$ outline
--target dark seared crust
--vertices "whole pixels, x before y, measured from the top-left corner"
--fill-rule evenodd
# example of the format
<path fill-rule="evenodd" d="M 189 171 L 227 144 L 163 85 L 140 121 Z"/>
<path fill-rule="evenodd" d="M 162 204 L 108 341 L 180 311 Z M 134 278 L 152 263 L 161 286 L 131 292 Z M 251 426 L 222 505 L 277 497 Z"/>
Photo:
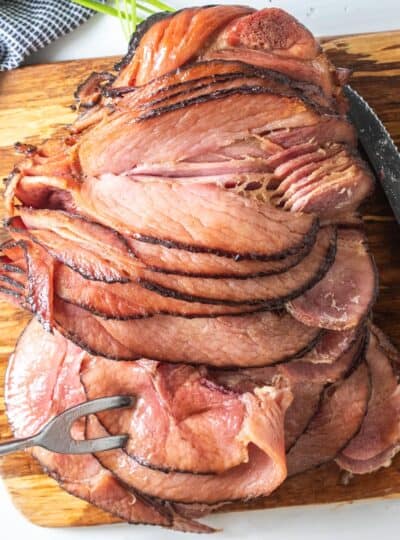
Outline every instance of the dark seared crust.
<path fill-rule="evenodd" d="M 199 278 L 222 279 L 232 279 L 243 280 L 251 278 L 265 277 L 275 275 L 281 274 L 291 269 L 300 263 L 310 252 L 313 247 L 313 243 L 307 243 L 304 248 L 293 255 L 293 260 L 287 266 L 283 266 L 279 269 L 275 270 L 256 272 L 238 275 L 234 273 L 218 274 L 203 272 L 187 272 L 175 268 L 172 270 L 168 270 L 152 265 L 147 265 L 148 269 L 154 272 L 165 274 L 169 274 L 187 277 Z M 240 258 L 239 261 L 244 259 Z"/>
<path fill-rule="evenodd" d="M 186 99 L 179 102 L 152 110 L 135 118 L 134 122 L 140 122 L 161 116 L 162 115 L 177 110 L 187 108 L 191 106 L 210 101 L 220 100 L 237 94 L 246 95 L 259 95 L 263 94 L 278 95 L 284 97 L 293 97 L 299 99 L 319 112 L 325 114 L 329 114 L 332 116 L 338 116 L 333 114 L 330 109 L 322 109 L 313 102 L 304 96 L 293 91 L 291 92 L 277 91 L 276 89 L 272 90 L 262 86 L 249 86 L 243 85 L 236 88 L 224 89 L 218 90 L 195 97 Z"/>
<path fill-rule="evenodd" d="M 175 248 L 185 250 L 194 253 L 209 253 L 224 257 L 231 258 L 237 261 L 245 260 L 246 259 L 251 260 L 270 261 L 279 260 L 291 255 L 293 255 L 305 249 L 310 245 L 314 245 L 317 233 L 319 229 L 319 222 L 318 218 L 315 218 L 308 232 L 298 244 L 280 252 L 267 256 L 254 253 L 242 253 L 232 252 L 225 250 L 208 248 L 201 246 L 196 246 L 180 242 L 173 241 L 169 239 L 163 239 L 145 235 L 137 234 L 133 235 L 135 239 L 144 242 L 157 245 L 161 245 L 168 248 Z"/>
<path fill-rule="evenodd" d="M 58 295 L 56 296 L 65 303 L 77 306 L 90 313 L 105 320 L 115 320 L 124 321 L 145 319 L 157 315 L 168 315 L 187 319 L 202 318 L 211 319 L 224 316 L 234 317 L 266 311 L 263 307 L 254 307 L 254 309 L 246 310 L 246 309 L 242 312 L 232 313 L 228 311 L 227 313 L 205 314 L 204 315 L 198 314 L 191 315 L 187 314 L 183 314 L 178 312 L 161 310 L 149 314 L 125 316 L 111 316 L 103 312 L 96 310 L 94 307 L 87 303 L 83 303 L 82 301 L 76 302 L 66 299 Z"/>
<path fill-rule="evenodd" d="M 96 105 L 100 101 L 104 88 L 106 88 L 115 80 L 115 76 L 107 72 L 92 72 L 87 78 L 78 85 L 74 93 L 74 98 L 78 103 L 79 107 L 90 108 Z M 88 90 L 90 93 L 90 97 L 84 95 Z"/>
<path fill-rule="evenodd" d="M 132 35 L 129 42 L 127 54 L 117 63 L 114 66 L 114 70 L 119 71 L 128 65 L 131 61 L 142 38 L 153 25 L 163 19 L 176 15 L 180 10 L 172 13 L 167 11 L 156 13 L 150 16 L 137 26 L 136 31 Z"/>
<path fill-rule="evenodd" d="M 234 64 L 243 70 L 229 73 L 218 74 L 218 73 L 181 83 L 177 83 L 157 89 L 154 95 L 155 98 L 159 92 L 166 95 L 160 98 L 147 101 L 142 107 L 153 109 L 155 105 L 162 103 L 173 97 L 184 96 L 190 94 L 194 90 L 198 90 L 205 89 L 209 90 L 206 94 L 211 93 L 214 84 L 228 82 L 236 79 L 257 78 L 264 80 L 272 79 L 274 82 L 282 85 L 282 90 L 273 89 L 272 93 L 276 95 L 281 95 L 298 98 L 318 111 L 322 114 L 328 114 L 335 115 L 335 110 L 331 107 L 325 106 L 318 102 L 318 97 L 321 101 L 324 97 L 322 90 L 317 86 L 310 83 L 300 82 L 274 70 L 259 68 L 243 62 L 218 61 L 213 60 L 195 63 L 198 65 L 205 65 L 214 63 L 223 64 Z M 122 92 L 127 93 L 126 89 Z M 115 91 L 119 91 L 116 87 Z"/>
<path fill-rule="evenodd" d="M 99 279 L 88 273 L 84 269 L 62 259 L 55 253 L 32 234 L 29 229 L 24 229 L 19 227 L 14 224 L 14 218 L 11 218 L 4 221 L 4 227 L 8 229 L 11 232 L 15 232 L 19 234 L 27 236 L 29 240 L 38 245 L 58 261 L 78 273 L 87 280 L 94 281 L 100 281 Z M 86 218 L 82 218 L 83 220 L 96 226 L 107 230 L 113 233 L 116 238 L 124 243 L 128 252 L 132 255 L 133 258 L 136 258 L 126 241 L 124 237 L 114 230 L 92 221 Z M 105 276 L 102 282 L 111 283 L 128 283 L 131 279 L 122 277 L 118 278 L 106 278 Z M 58 211 L 69 216 L 71 215 L 68 212 Z"/>

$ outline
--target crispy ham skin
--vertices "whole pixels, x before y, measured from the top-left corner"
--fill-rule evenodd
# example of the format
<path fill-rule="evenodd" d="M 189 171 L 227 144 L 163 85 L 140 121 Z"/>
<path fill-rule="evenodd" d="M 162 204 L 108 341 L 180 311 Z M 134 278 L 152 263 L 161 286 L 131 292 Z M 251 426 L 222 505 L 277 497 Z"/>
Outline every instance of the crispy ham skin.
<path fill-rule="evenodd" d="M 371 325 L 369 343 L 366 354 L 366 358 L 370 372 L 372 388 L 367 411 L 360 430 L 336 459 L 337 464 L 342 468 L 354 474 L 365 474 L 390 465 L 393 458 L 400 449 L 400 399 L 399 374 L 400 358 L 398 352 L 379 329 Z"/>
<path fill-rule="evenodd" d="M 85 396 L 79 377 L 80 366 L 87 354 L 66 340 L 58 333 L 46 333 L 36 321 L 32 321 L 24 331 L 12 356 L 8 367 L 6 383 L 6 402 L 8 418 L 16 437 L 24 437 L 36 434 L 46 422 L 67 408 L 85 401 Z M 33 455 L 53 478 L 68 492 L 99 507 L 131 523 L 149 523 L 191 532 L 212 532 L 212 529 L 181 516 L 170 506 L 154 501 L 123 485 L 91 455 L 66 455 L 56 454 L 37 447 L 31 451 Z M 78 422 L 73 426 L 73 436 L 78 439 L 83 439 L 85 428 L 84 423 Z"/>
<path fill-rule="evenodd" d="M 376 298 L 377 290 L 377 274 L 374 262 L 366 247 L 365 235 L 361 231 L 340 229 L 338 233 L 337 253 L 335 262 L 322 280 L 300 297 L 288 303 L 287 307 L 289 312 L 297 319 L 305 324 L 336 330 L 345 330 L 359 325 L 368 315 Z"/>

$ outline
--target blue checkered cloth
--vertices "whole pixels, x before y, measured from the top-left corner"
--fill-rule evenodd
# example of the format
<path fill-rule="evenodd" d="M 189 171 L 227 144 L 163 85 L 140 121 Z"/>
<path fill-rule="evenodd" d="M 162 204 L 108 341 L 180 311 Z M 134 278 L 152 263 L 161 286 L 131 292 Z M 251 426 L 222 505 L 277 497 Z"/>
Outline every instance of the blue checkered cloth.
<path fill-rule="evenodd" d="M 21 65 L 27 56 L 76 28 L 91 17 L 93 11 L 73 3 L 69 0 L 0 0 L 0 71 L 10 70 Z"/>

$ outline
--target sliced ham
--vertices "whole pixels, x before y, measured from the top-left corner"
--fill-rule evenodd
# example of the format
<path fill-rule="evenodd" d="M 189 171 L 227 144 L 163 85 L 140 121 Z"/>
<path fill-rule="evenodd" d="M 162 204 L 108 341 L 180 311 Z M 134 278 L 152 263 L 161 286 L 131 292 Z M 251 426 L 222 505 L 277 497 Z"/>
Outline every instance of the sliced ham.
<path fill-rule="evenodd" d="M 163 315 L 137 320 L 104 320 L 76 306 L 55 299 L 55 319 L 61 332 L 85 349 L 94 354 L 117 360 L 136 360 L 142 357 L 163 361 L 196 364 L 207 364 L 220 367 L 239 366 L 259 366 L 266 365 L 301 354 L 311 347 L 319 336 L 319 330 L 296 325 L 284 315 L 271 312 L 241 316 L 188 319 Z"/>
<path fill-rule="evenodd" d="M 357 432 L 361 425 L 367 409 L 370 390 L 368 367 L 363 361 L 347 378 L 333 386 L 329 386 L 326 390 L 317 411 L 308 424 L 306 429 L 287 453 L 288 475 L 292 476 L 327 462 L 335 458 Z"/>
<path fill-rule="evenodd" d="M 286 449 L 289 450 L 306 429 L 311 419 L 318 410 L 323 392 L 326 387 L 344 377 L 359 356 L 364 336 L 352 332 L 352 338 L 348 337 L 346 341 L 347 345 L 340 354 L 337 346 L 332 343 L 339 340 L 332 337 L 333 332 L 327 332 L 318 343 L 310 352 L 315 351 L 318 347 L 326 351 L 330 349 L 332 360 L 329 364 L 321 362 L 317 364 L 309 361 L 309 352 L 299 359 L 273 366 L 262 368 L 243 369 L 239 371 L 220 371 L 214 372 L 214 376 L 219 383 L 233 390 L 250 391 L 255 387 L 270 384 L 275 380 L 282 378 L 288 383 L 293 395 L 293 400 L 286 414 L 285 421 L 285 441 Z"/>
<path fill-rule="evenodd" d="M 301 296 L 287 304 L 288 311 L 296 318 L 305 324 L 336 330 L 343 330 L 357 326 L 366 318 L 375 300 L 377 291 L 377 275 L 374 262 L 366 247 L 365 237 L 362 231 L 340 229 L 338 233 L 337 251 L 336 260 L 324 278 L 314 287 Z"/>
<path fill-rule="evenodd" d="M 332 227 L 326 227 L 318 232 L 316 241 L 310 253 L 301 260 L 298 265 L 282 273 L 246 279 L 224 278 L 200 278 L 167 274 L 150 270 L 132 256 L 126 248 L 122 253 L 111 244 L 109 249 L 103 249 L 89 238 L 85 237 L 77 230 L 82 239 L 70 239 L 70 233 L 60 229 L 56 231 L 45 229 L 27 229 L 19 223 L 20 218 L 16 217 L 9 221 L 9 226 L 14 234 L 45 247 L 54 258 L 75 270 L 85 277 L 96 281 L 115 282 L 136 282 L 142 287 L 162 296 L 171 297 L 189 302 L 231 306 L 245 306 L 244 312 L 249 311 L 249 305 L 259 305 L 264 309 L 274 309 L 283 307 L 284 303 L 300 295 L 322 279 L 334 261 L 336 246 L 336 230 Z M 92 306 L 101 313 L 103 309 Z M 150 314 L 155 312 L 150 307 Z M 191 313 L 188 306 L 187 313 Z"/>
<path fill-rule="evenodd" d="M 193 8 L 185 9 L 170 17 L 164 17 L 160 20 L 148 21 L 145 27 L 145 32 L 137 44 L 134 34 L 132 46 L 136 52 L 132 58 L 132 50 L 127 59 L 123 62 L 124 66 L 114 84 L 115 87 L 124 86 L 140 86 L 163 74 L 176 69 L 185 64 L 192 59 L 203 45 L 219 28 L 223 27 L 233 19 L 252 12 L 252 8 L 241 6 L 211 6 L 204 8 Z"/>
<path fill-rule="evenodd" d="M 400 396 L 399 375 L 400 359 L 398 351 L 393 347 L 386 337 L 378 328 L 371 326 L 370 331 L 369 345 L 366 354 L 366 358 L 370 372 L 372 388 L 371 396 L 368 405 L 367 413 L 358 433 L 343 450 L 336 460 L 340 467 L 355 474 L 365 474 L 390 465 L 393 458 L 400 449 Z"/>
<path fill-rule="evenodd" d="M 127 234 L 135 234 L 137 238 L 163 244 L 188 248 L 193 251 L 210 252 L 235 256 L 240 255 L 244 258 L 275 259 L 299 251 L 311 240 L 316 223 L 312 216 L 300 214 L 286 214 L 270 205 L 248 200 L 213 185 L 200 184 L 190 185 L 183 185 L 166 182 L 138 182 L 124 176 L 104 175 L 98 179 L 88 179 L 81 188 L 80 198 L 84 201 L 90 201 L 90 213 L 107 222 L 116 225 L 116 229 Z M 194 220 L 193 215 L 200 215 L 202 219 Z M 84 213 L 86 203 L 82 201 Z"/>
<path fill-rule="evenodd" d="M 270 441 L 271 420 L 266 412 L 270 404 L 270 395 L 264 385 L 262 389 L 242 393 L 230 392 L 215 383 L 205 368 L 194 368 L 190 366 L 173 366 L 142 360 L 136 363 L 128 362 L 117 363 L 97 357 L 82 362 L 81 378 L 88 399 L 117 395 L 134 395 L 139 400 L 133 410 L 109 411 L 96 415 L 107 431 L 114 434 L 126 433 L 130 436 L 124 451 L 142 465 L 167 472 L 216 473 L 220 474 L 249 460 L 249 446 L 253 444 L 268 454 Z"/>
<path fill-rule="evenodd" d="M 15 351 L 10 360 L 7 373 L 6 392 L 7 414 L 15 436 L 26 437 L 37 433 L 46 422 L 67 408 L 85 401 L 85 396 L 79 378 L 79 367 L 86 354 L 56 333 L 52 334 L 44 332 L 39 323 L 32 321 L 21 336 Z M 181 516 L 170 506 L 165 506 L 138 493 L 122 484 L 91 455 L 66 455 L 56 454 L 37 447 L 30 451 L 51 476 L 55 478 L 66 491 L 93 504 L 106 511 L 131 523 L 150 523 L 192 532 L 212 532 L 208 527 L 194 522 Z M 82 439 L 84 435 L 84 423 L 80 422 L 73 425 L 73 436 L 78 439 Z"/>
<path fill-rule="evenodd" d="M 79 143 L 79 158 L 84 174 L 90 176 L 98 176 L 104 173 L 121 174 L 142 163 L 154 163 L 185 160 L 225 146 L 243 138 L 249 134 L 259 134 L 278 129 L 310 126 L 318 123 L 320 115 L 298 98 L 271 95 L 267 89 L 261 88 L 258 92 L 237 89 L 227 93 L 214 94 L 205 100 L 182 102 L 180 107 L 175 106 L 141 120 L 128 111 L 114 113 L 106 123 L 101 123 L 82 136 Z M 154 132 L 163 144 L 154 145 Z M 211 124 L 213 129 L 208 129 Z"/>
<path fill-rule="evenodd" d="M 214 185 L 203 184 L 189 185 L 172 184 L 166 181 L 154 182 L 142 182 L 134 181 L 125 176 L 104 175 L 99 179 L 88 179 L 81 188 L 80 193 L 77 189 L 69 190 L 66 183 L 61 181 L 59 185 L 66 188 L 76 200 L 74 204 L 79 207 L 82 213 L 120 233 L 134 236 L 145 241 L 160 243 L 168 246 L 183 247 L 192 251 L 212 253 L 234 257 L 267 260 L 275 260 L 302 250 L 306 244 L 313 243 L 317 227 L 316 217 L 305 214 L 288 214 L 268 204 L 246 199 Z M 192 219 L 194 211 L 203 216 L 201 221 Z M 40 184 L 39 189 L 42 194 L 45 187 Z M 18 193 L 23 201 L 24 196 Z M 172 208 L 176 209 L 175 216 Z"/>

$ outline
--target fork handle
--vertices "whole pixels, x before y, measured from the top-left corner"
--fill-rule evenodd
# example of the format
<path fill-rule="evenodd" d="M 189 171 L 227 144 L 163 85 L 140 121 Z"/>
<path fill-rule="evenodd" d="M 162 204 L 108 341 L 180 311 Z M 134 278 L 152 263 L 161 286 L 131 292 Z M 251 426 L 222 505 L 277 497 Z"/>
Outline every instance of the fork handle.
<path fill-rule="evenodd" d="M 0 455 L 5 455 L 14 452 L 22 450 L 36 445 L 36 437 L 36 436 L 19 439 L 8 441 L 0 444 Z"/>

